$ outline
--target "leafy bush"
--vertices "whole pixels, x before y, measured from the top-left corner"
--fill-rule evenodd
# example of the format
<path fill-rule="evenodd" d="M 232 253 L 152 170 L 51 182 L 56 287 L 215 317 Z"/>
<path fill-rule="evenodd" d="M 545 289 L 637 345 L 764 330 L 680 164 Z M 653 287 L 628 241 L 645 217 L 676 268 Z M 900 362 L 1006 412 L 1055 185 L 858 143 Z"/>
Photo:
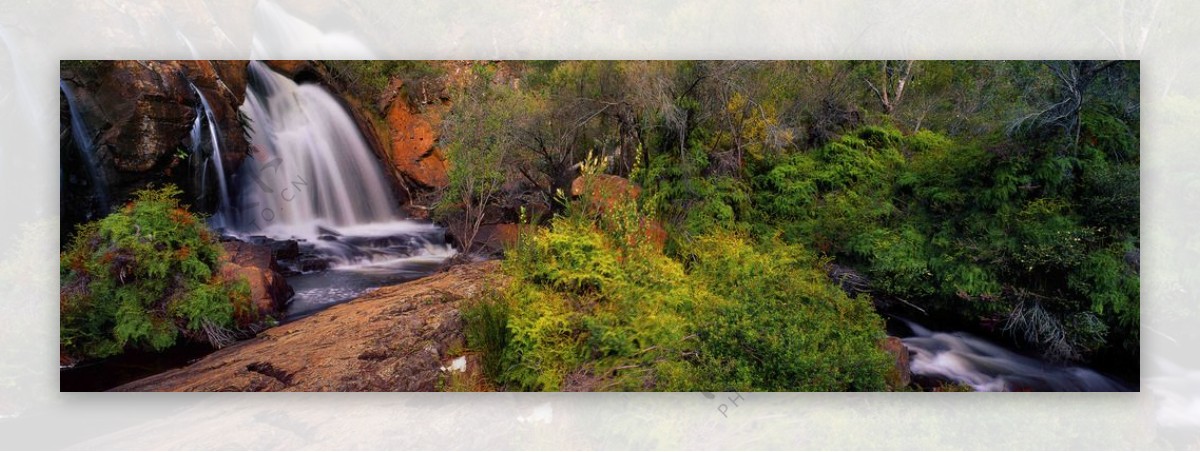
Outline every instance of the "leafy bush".
<path fill-rule="evenodd" d="M 381 97 L 393 77 L 401 79 L 407 84 L 420 79 L 434 77 L 440 75 L 441 70 L 426 61 L 412 60 L 326 60 L 321 63 L 329 69 L 333 76 L 345 84 L 347 89 L 356 97 L 367 102 L 375 102 Z"/>
<path fill-rule="evenodd" d="M 681 359 L 695 347 L 687 314 L 697 298 L 704 298 L 686 283 L 682 266 L 645 245 L 614 238 L 598 231 L 586 220 L 557 217 L 549 228 L 523 238 L 516 248 L 509 252 L 503 269 L 515 279 L 504 294 L 511 306 L 508 324 L 513 338 L 504 352 L 505 372 L 499 382 L 525 390 L 561 390 L 569 377 L 600 382 L 596 390 L 681 389 L 682 382 L 673 377 L 692 365 Z"/>
<path fill-rule="evenodd" d="M 866 300 L 848 298 L 825 277 L 822 262 L 799 246 L 773 242 L 760 249 L 742 238 L 728 234 L 699 236 L 683 253 L 692 269 L 666 255 L 656 246 L 632 237 L 642 232 L 620 217 L 641 215 L 632 201 L 608 208 L 603 214 L 577 206 L 587 201 L 570 201 L 566 215 L 555 218 L 548 228 L 523 236 L 502 265 L 513 281 L 494 301 L 468 308 L 464 314 L 471 346 L 484 350 L 484 362 L 496 362 L 497 373 L 489 374 L 502 387 L 525 390 L 881 390 L 890 361 L 876 345 L 884 335 L 881 321 Z M 507 311 L 504 321 L 495 315 Z"/>
<path fill-rule="evenodd" d="M 1110 333 L 1136 337 L 1137 275 L 1122 258 L 1137 247 L 1137 181 L 1136 150 L 1122 121 L 1103 118 L 1104 111 L 1086 111 L 1082 129 L 1086 144 L 1075 154 L 1043 143 L 1036 147 L 989 152 L 978 146 L 963 146 L 930 131 L 904 136 L 885 128 L 863 128 L 811 152 L 792 155 L 756 173 L 753 211 L 759 236 L 779 230 L 786 241 L 808 245 L 866 273 L 877 292 L 917 300 L 926 307 L 966 318 L 1006 318 L 1009 331 L 1056 359 L 1081 359 L 1103 347 Z M 1093 132 L 1090 127 L 1104 127 L 1108 132 Z"/>
<path fill-rule="evenodd" d="M 776 257 L 770 247 L 798 247 L 866 275 L 876 295 L 896 297 L 937 315 L 967 323 L 1001 322 L 1013 336 L 1056 358 L 1083 359 L 1125 344 L 1124 359 L 1136 352 L 1139 173 L 1136 65 L 1028 62 L 921 62 L 906 99 L 889 113 L 871 113 L 880 93 L 860 82 L 878 75 L 878 64 L 859 62 L 535 62 L 513 65 L 477 64 L 472 69 L 480 80 L 502 76 L 508 83 L 486 83 L 480 95 L 455 97 L 455 111 L 493 108 L 504 121 L 463 121 L 455 128 L 487 140 L 512 139 L 504 186 L 532 185 L 547 200 L 571 184 L 586 152 L 613 159 L 602 171 L 627 176 L 643 189 L 636 206 L 597 212 L 575 212 L 563 201 L 552 207 L 562 217 L 517 250 L 507 268 L 521 283 L 505 293 L 515 342 L 506 348 L 505 379 L 517 387 L 563 387 L 585 380 L 621 387 L 698 387 L 685 382 L 708 381 L 717 342 L 680 346 L 651 365 L 629 354 L 637 348 L 626 303 L 662 293 L 639 289 L 631 264 L 675 278 L 671 283 L 695 288 L 680 300 L 694 310 L 670 313 L 684 319 L 685 337 L 723 338 L 724 344 L 756 344 L 757 338 L 724 335 L 707 324 L 712 311 L 771 324 L 773 312 L 751 310 L 744 293 L 771 300 L 782 294 L 740 289 L 723 293 L 726 282 L 701 276 L 700 256 L 715 263 L 735 256 L 705 255 L 701 242 L 753 262 L 750 254 Z M 730 358 L 731 374 L 716 373 L 731 387 L 771 386 L 769 365 Z M 665 251 L 641 249 L 636 232 L 646 229 L 642 214 L 660 222 L 668 234 Z M 1061 69 L 1104 70 L 1091 87 L 1064 85 Z M 817 266 L 805 258 L 779 273 L 809 275 Z M 800 299 L 813 298 L 815 287 L 778 289 Z M 779 372 L 806 376 L 814 367 L 788 368 Z M 464 154 L 451 157 L 451 165 L 470 166 Z M 1050 127 L 1020 128 L 1049 119 Z M 750 275 L 745 283 L 775 278 Z M 497 102 L 515 96 L 520 102 Z"/>
<path fill-rule="evenodd" d="M 61 255 L 61 346 L 65 355 L 76 358 L 110 356 L 131 348 L 162 350 L 175 344 L 179 336 L 194 339 L 207 339 L 218 347 L 239 319 L 256 318 L 258 314 L 250 300 L 249 285 L 243 280 L 228 280 L 217 271 L 222 249 L 202 221 L 179 204 L 175 197 L 181 193 L 175 186 L 139 191 L 135 200 L 106 218 L 80 226 L 68 248 Z"/>
<path fill-rule="evenodd" d="M 690 250 L 691 273 L 692 279 L 722 298 L 723 302 L 700 311 L 699 332 L 703 367 L 714 390 L 780 391 L 876 391 L 885 389 L 884 377 L 893 363 L 878 344 L 885 336 L 882 319 L 875 313 L 869 299 L 849 297 L 825 275 L 825 263 L 800 246 L 773 241 L 756 246 L 737 236 L 719 234 L 701 238 Z"/>
<path fill-rule="evenodd" d="M 462 317 L 466 326 L 465 333 L 468 346 L 480 351 L 483 371 L 488 378 L 497 379 L 501 376 L 503 368 L 501 360 L 503 352 L 511 337 L 508 325 L 509 308 L 506 301 L 493 294 L 489 294 L 464 307 L 462 311 Z"/>

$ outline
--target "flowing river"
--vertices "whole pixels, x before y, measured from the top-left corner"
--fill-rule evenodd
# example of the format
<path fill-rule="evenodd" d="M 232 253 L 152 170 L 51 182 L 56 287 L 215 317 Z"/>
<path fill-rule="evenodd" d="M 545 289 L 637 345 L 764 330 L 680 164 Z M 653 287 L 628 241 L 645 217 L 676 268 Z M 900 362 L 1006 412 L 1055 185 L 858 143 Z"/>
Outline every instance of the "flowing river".
<path fill-rule="evenodd" d="M 909 336 L 901 332 L 903 342 L 910 352 L 911 363 L 910 367 L 913 375 L 936 380 L 951 381 L 967 385 L 978 391 L 1054 391 L 1077 392 L 1117 392 L 1133 390 L 1114 379 L 1087 368 L 1055 364 L 1024 355 L 964 332 L 935 332 L 911 321 L 900 320 L 906 326 Z"/>

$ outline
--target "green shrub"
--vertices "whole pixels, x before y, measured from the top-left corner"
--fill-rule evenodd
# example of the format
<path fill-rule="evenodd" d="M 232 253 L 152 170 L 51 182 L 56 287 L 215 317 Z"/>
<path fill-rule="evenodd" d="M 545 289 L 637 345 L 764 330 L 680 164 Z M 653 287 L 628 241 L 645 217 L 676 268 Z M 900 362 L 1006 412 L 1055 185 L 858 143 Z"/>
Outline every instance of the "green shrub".
<path fill-rule="evenodd" d="M 328 68 L 333 76 L 344 84 L 347 89 L 357 98 L 372 103 L 380 99 L 390 82 L 391 78 L 398 78 L 409 84 L 417 80 L 435 77 L 441 74 L 441 70 L 428 62 L 417 60 L 324 60 L 323 65 Z"/>
<path fill-rule="evenodd" d="M 882 322 L 866 300 L 848 298 L 824 275 L 823 262 L 799 246 L 773 242 L 761 249 L 736 235 L 703 235 L 683 247 L 690 269 L 651 244 L 633 238 L 642 232 L 620 219 L 641 214 L 631 202 L 609 207 L 603 215 L 574 205 L 585 201 L 571 201 L 566 216 L 556 217 L 547 228 L 522 237 L 502 266 L 513 282 L 492 302 L 467 308 L 468 335 L 485 350 L 485 363 L 499 355 L 498 373 L 490 375 L 501 387 L 525 390 L 875 390 L 884 388 L 883 376 L 891 362 L 876 345 L 884 335 Z M 502 323 L 506 340 L 481 339 L 486 334 L 499 338 Z M 508 312 L 504 321 L 492 316 L 501 308 Z M 499 354 L 494 344 L 505 343 Z"/>
<path fill-rule="evenodd" d="M 1002 143 L 994 146 L 962 145 L 931 131 L 904 137 L 888 128 L 863 128 L 810 152 L 790 155 L 771 165 L 755 168 L 751 228 L 759 238 L 779 233 L 784 240 L 817 250 L 865 273 L 879 293 L 906 298 L 928 308 L 969 320 L 981 317 L 1007 318 L 1011 333 L 1041 348 L 1048 357 L 1079 360 L 1103 347 L 1107 336 L 1137 337 L 1137 274 L 1122 257 L 1137 246 L 1138 191 L 1136 136 L 1110 110 L 1100 109 L 1085 113 L 1080 149 L 1061 143 Z"/>
<path fill-rule="evenodd" d="M 490 294 L 462 308 L 462 317 L 465 323 L 464 330 L 468 346 L 480 352 L 483 372 L 485 376 L 494 380 L 500 378 L 503 369 L 501 358 L 511 336 L 508 326 L 509 307 L 506 301 L 495 294 Z"/>
<path fill-rule="evenodd" d="M 884 377 L 893 364 L 878 344 L 885 336 L 882 319 L 875 313 L 869 299 L 849 297 L 825 275 L 824 262 L 801 247 L 774 241 L 757 246 L 737 236 L 719 234 L 700 238 L 690 250 L 691 277 L 725 301 L 700 311 L 699 333 L 702 358 L 710 390 L 783 391 L 876 391 L 885 389 Z"/>
<path fill-rule="evenodd" d="M 64 355 L 75 358 L 110 356 L 131 348 L 160 350 L 173 346 L 180 335 L 192 339 L 206 339 L 220 347 L 238 319 L 258 318 L 250 298 L 248 284 L 243 280 L 226 280 L 218 271 L 221 248 L 203 222 L 180 205 L 175 198 L 181 193 L 175 186 L 139 191 L 134 201 L 105 218 L 79 227 L 69 247 L 61 255 L 61 345 Z"/>
<path fill-rule="evenodd" d="M 650 245 L 613 237 L 595 228 L 588 218 L 557 218 L 549 228 L 522 238 L 516 248 L 508 253 L 503 269 L 514 278 L 504 294 L 510 307 L 508 323 L 512 338 L 503 354 L 504 372 L 498 383 L 523 390 L 560 390 L 570 375 L 599 382 L 594 390 L 680 389 L 682 384 L 677 376 L 691 366 L 681 359 L 694 348 L 694 338 L 688 339 L 691 323 L 687 315 L 699 294 L 686 281 L 682 266 L 653 249 Z"/>

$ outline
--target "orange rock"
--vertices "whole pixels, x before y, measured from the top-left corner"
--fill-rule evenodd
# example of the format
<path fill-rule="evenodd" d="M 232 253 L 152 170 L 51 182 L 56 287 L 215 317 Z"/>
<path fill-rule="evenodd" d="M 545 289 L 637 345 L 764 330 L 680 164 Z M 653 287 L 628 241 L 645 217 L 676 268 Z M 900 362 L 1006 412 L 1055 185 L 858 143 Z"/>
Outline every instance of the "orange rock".
<path fill-rule="evenodd" d="M 510 223 L 482 225 L 480 228 L 475 240 L 476 244 L 482 248 L 494 251 L 503 251 L 510 248 L 517 243 L 519 236 L 522 232 L 527 232 L 532 231 L 533 225 L 525 225 Z"/>
<path fill-rule="evenodd" d="M 286 303 L 294 292 L 283 276 L 278 272 L 269 247 L 240 242 L 222 242 L 225 251 L 220 270 L 223 277 L 233 280 L 244 278 L 250 286 L 251 300 L 257 309 L 257 315 L 239 319 L 239 323 L 249 324 L 259 320 L 264 315 L 278 316 L 284 309 Z"/>
<path fill-rule="evenodd" d="M 895 361 L 895 369 L 886 375 L 887 384 L 893 389 L 898 389 L 907 386 L 911 381 L 910 356 L 909 351 L 900 339 L 892 336 L 888 336 L 880 343 L 880 347 L 887 353 L 893 357 Z"/>
<path fill-rule="evenodd" d="M 435 129 L 428 120 L 412 112 L 406 101 L 398 99 L 390 105 L 386 116 L 389 132 L 391 162 L 395 168 L 410 180 L 427 188 L 438 188 L 448 186 L 447 161 L 435 144 L 436 136 Z"/>
<path fill-rule="evenodd" d="M 642 218 L 641 223 L 643 232 L 647 240 L 658 249 L 662 250 L 665 246 L 668 234 L 666 230 L 658 220 Z"/>
<path fill-rule="evenodd" d="M 571 195 L 577 197 L 586 197 L 588 202 L 602 213 L 606 212 L 618 203 L 635 201 L 640 195 L 641 189 L 635 184 L 626 179 L 613 175 L 602 174 L 589 176 L 580 176 L 571 183 Z M 642 217 L 638 220 L 642 236 L 651 244 L 660 250 L 664 248 L 668 234 L 662 224 L 655 219 Z M 630 238 L 630 242 L 640 239 Z"/>
<path fill-rule="evenodd" d="M 311 64 L 309 60 L 267 60 L 263 62 L 273 70 L 290 78 L 294 77 L 298 73 L 302 70 L 310 68 Z"/>
<path fill-rule="evenodd" d="M 636 200 L 642 189 L 628 180 L 615 175 L 600 174 L 594 175 L 577 177 L 571 184 L 571 195 L 577 197 L 585 196 L 603 211 L 608 209 L 618 202 Z"/>

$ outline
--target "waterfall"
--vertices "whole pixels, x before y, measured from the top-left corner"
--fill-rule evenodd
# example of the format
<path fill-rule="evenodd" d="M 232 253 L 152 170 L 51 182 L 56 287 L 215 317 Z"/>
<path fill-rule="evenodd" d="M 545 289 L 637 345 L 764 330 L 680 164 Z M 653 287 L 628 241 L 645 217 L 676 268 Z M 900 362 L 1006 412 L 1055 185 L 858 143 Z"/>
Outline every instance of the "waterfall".
<path fill-rule="evenodd" d="M 247 160 L 248 180 L 243 183 L 243 197 L 240 212 L 261 214 L 239 226 L 258 225 L 262 229 L 302 236 L 317 234 L 319 229 L 398 220 L 397 204 L 375 157 L 351 117 L 336 98 L 320 86 L 309 84 L 299 85 L 256 61 L 250 63 L 251 86 L 241 110 L 250 122 L 250 140 L 253 148 L 252 161 Z"/>
<path fill-rule="evenodd" d="M 199 98 L 201 103 L 194 122 L 190 138 L 192 142 L 192 155 L 196 156 L 201 149 L 201 128 L 202 118 L 207 122 L 211 149 L 211 154 L 201 161 L 205 162 L 212 161 L 218 184 L 218 208 L 211 221 L 214 227 L 225 227 L 232 210 L 220 146 L 220 134 L 219 127 L 209 103 L 205 96 L 190 80 L 189 85 Z M 207 193 L 207 165 L 203 163 L 200 168 L 201 173 L 200 193 Z"/>
<path fill-rule="evenodd" d="M 977 391 L 1067 391 L 1071 392 L 1092 391 L 1106 392 L 1129 391 L 1125 386 L 1092 370 L 1080 367 L 1052 364 L 1022 355 L 962 332 L 948 333 L 931 331 L 910 321 L 905 322 L 914 335 L 901 339 L 911 353 L 911 370 L 913 374 L 953 381 L 968 385 Z"/>
<path fill-rule="evenodd" d="M 107 190 L 107 182 L 98 160 L 94 153 L 94 144 L 92 132 L 88 129 L 76 105 L 76 100 L 73 92 L 65 81 L 60 80 L 60 89 L 67 102 L 70 115 L 72 138 L 83 159 L 96 201 L 99 206 L 99 214 L 103 216 L 109 212 L 109 204 Z"/>
<path fill-rule="evenodd" d="M 204 198 L 208 192 L 207 189 L 207 177 L 208 157 L 202 154 L 203 120 L 204 114 L 201 106 L 195 109 L 195 118 L 189 136 L 189 153 L 192 159 L 192 164 L 198 180 L 196 188 L 198 189 L 198 198 Z"/>
<path fill-rule="evenodd" d="M 297 242 L 297 256 L 280 261 L 296 294 L 288 304 L 288 318 L 294 318 L 358 296 L 372 288 L 414 279 L 428 274 L 456 251 L 446 243 L 444 230 L 432 223 L 404 220 L 380 164 L 342 102 L 317 84 L 297 84 L 257 61 L 249 62 L 250 77 L 246 97 L 240 111 L 247 122 L 246 126 L 252 151 L 236 174 L 232 214 L 225 231 L 252 240 Z"/>
<path fill-rule="evenodd" d="M 277 240 L 298 239 L 335 268 L 368 268 L 393 270 L 415 259 L 441 260 L 455 253 L 445 242 L 444 231 L 436 225 L 405 220 L 379 162 L 348 112 L 338 99 L 317 84 L 299 84 L 273 71 L 261 62 L 249 62 L 250 81 L 245 101 L 240 110 L 246 119 L 252 153 L 239 170 L 234 219 L 227 230 L 246 235 L 266 236 Z"/>

